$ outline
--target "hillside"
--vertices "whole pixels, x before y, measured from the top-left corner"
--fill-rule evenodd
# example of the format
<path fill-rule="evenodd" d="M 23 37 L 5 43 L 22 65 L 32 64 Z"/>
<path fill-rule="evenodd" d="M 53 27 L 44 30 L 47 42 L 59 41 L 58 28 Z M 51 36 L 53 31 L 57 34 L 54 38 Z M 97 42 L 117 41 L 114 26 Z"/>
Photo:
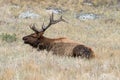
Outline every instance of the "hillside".
<path fill-rule="evenodd" d="M 0 59 L 0 80 L 120 80 L 120 57 L 119 59 L 120 53 L 120 7 L 119 0 L 91 0 L 91 2 L 87 3 L 88 2 L 83 3 L 83 0 L 28 0 L 1 0 L 0 3 Z M 79 58 L 81 57 L 76 58 L 64 56 L 57 56 L 52 54 L 52 52 L 48 52 L 45 50 L 41 51 L 37 51 L 37 50 L 28 45 L 24 44 L 22 37 L 30 34 L 34 32 L 29 28 L 29 25 L 35 23 L 37 28 L 40 29 L 44 21 L 45 25 L 47 25 L 52 11 L 54 12 L 56 20 L 60 15 L 64 15 L 62 17 L 70 23 L 63 23 L 63 22 L 56 24 L 51 27 L 46 31 L 45 36 L 50 38 L 65 37 L 66 37 L 82 44 L 86 45 L 90 47 L 94 50 L 96 56 L 94 59 L 86 60 L 88 59 Z"/>

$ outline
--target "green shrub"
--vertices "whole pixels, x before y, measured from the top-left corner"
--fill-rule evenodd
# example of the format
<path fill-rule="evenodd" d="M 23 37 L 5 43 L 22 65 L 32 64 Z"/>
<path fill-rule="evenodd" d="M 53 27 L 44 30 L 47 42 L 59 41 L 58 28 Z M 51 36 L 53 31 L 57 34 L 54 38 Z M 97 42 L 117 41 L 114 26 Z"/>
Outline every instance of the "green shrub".
<path fill-rule="evenodd" d="M 15 33 L 11 35 L 11 34 L 6 33 L 2 33 L 0 36 L 3 42 L 4 41 L 5 41 L 9 43 L 13 42 L 17 40 L 16 35 Z"/>

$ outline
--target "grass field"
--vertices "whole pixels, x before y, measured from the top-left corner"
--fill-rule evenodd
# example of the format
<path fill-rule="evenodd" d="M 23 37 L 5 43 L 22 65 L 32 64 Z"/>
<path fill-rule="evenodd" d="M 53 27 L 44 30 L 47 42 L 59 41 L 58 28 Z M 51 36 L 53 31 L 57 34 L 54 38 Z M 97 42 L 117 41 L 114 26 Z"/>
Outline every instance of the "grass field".
<path fill-rule="evenodd" d="M 43 5 L 39 5 L 35 3 L 24 2 L 20 4 L 19 1 L 21 0 L 15 0 L 17 4 L 20 7 L 16 8 L 14 4 L 6 3 L 7 1 L 5 0 L 6 2 L 1 1 L 0 10 L 0 64 L 0 80 L 120 80 L 120 47 L 120 12 L 119 8 L 114 5 L 115 6 L 106 7 L 104 6 L 96 7 L 77 5 L 80 7 L 76 7 L 74 4 L 72 8 L 70 8 L 70 9 L 66 6 L 62 6 L 64 9 L 68 9 L 70 10 L 62 15 L 70 23 L 64 23 L 62 22 L 55 25 L 48 29 L 45 34 L 46 37 L 54 38 L 61 37 L 66 37 L 68 38 L 86 45 L 92 48 L 96 54 L 96 58 L 90 60 L 78 58 L 76 58 L 61 56 L 52 55 L 52 52 L 47 52 L 46 50 L 42 51 L 38 51 L 30 46 L 29 45 L 25 45 L 22 40 L 22 37 L 32 33 L 33 32 L 29 27 L 30 24 L 35 23 L 37 24 L 37 28 L 41 28 L 43 21 L 47 24 L 49 20 L 48 21 L 49 17 L 50 14 L 45 11 L 45 8 L 49 5 L 54 5 L 50 3 L 46 5 L 45 6 L 44 0 L 40 0 Z M 82 9 L 86 12 L 96 13 L 97 14 L 101 14 L 105 16 L 104 18 L 93 20 L 80 21 L 80 20 L 74 18 L 74 12 L 80 12 L 78 11 Z M 19 14 L 27 9 L 31 9 L 35 12 L 39 14 L 40 14 L 40 18 L 36 19 L 24 19 L 16 18 Z M 9 42 L 2 38 L 6 35 L 2 34 L 7 34 L 11 35 L 15 34 L 17 35 L 12 37 L 17 39 L 13 39 L 12 38 L 13 42 Z M 55 15 L 56 19 L 57 18 L 61 15 Z M 61 5 L 61 4 L 57 6 L 61 7 Z M 53 1 L 58 1 L 56 0 L 50 0 Z M 27 5 L 27 4 L 31 4 L 32 5 Z M 58 3 L 60 3 L 60 0 L 59 1 Z"/>

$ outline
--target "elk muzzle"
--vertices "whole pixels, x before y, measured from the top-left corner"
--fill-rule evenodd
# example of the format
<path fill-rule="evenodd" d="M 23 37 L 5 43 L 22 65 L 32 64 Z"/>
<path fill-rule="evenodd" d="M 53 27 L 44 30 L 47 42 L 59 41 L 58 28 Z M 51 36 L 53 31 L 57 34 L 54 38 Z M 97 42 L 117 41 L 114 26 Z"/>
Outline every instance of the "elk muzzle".
<path fill-rule="evenodd" d="M 27 37 L 23 37 L 22 40 L 25 42 L 23 43 L 27 43 L 28 42 L 28 38 Z"/>

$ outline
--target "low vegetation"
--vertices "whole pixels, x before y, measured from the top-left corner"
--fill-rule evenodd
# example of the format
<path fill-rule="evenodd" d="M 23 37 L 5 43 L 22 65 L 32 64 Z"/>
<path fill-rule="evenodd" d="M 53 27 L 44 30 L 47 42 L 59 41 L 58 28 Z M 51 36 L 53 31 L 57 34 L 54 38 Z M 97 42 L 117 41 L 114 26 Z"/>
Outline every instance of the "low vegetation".
<path fill-rule="evenodd" d="M 0 36 L 0 80 L 120 80 L 120 57 L 119 59 L 120 53 L 120 11 L 119 6 L 111 4 L 108 6 L 99 6 L 77 5 L 81 4 L 82 0 L 79 0 L 79 2 L 79 3 L 73 1 L 78 1 L 78 0 L 69 0 L 68 2 L 65 0 L 50 0 L 51 2 L 46 3 L 47 0 L 36 0 L 35 4 L 33 0 L 27 1 L 21 0 L 1 0 L 0 3 Z M 48 53 L 46 50 L 40 51 L 35 50 L 37 49 L 32 48 L 29 46 L 24 44 L 23 40 L 22 42 L 22 37 L 33 32 L 29 29 L 29 25 L 36 22 L 36 26 L 39 30 L 40 26 L 41 28 L 42 22 L 45 22 L 45 25 L 48 24 L 48 18 L 50 14 L 46 12 L 46 7 L 50 7 L 51 6 L 67 10 L 68 11 L 62 14 L 61 14 L 69 23 L 59 23 L 51 27 L 44 35 L 47 37 L 53 38 L 62 37 L 67 37 L 77 42 L 79 42 L 88 46 L 92 48 L 96 55 L 96 58 L 90 60 L 78 58 L 74 58 L 65 56 L 60 56 L 52 55 L 52 51 Z M 74 14 L 81 11 L 85 13 L 93 13 L 102 15 L 103 17 L 99 19 L 91 20 L 86 20 L 82 21 L 75 18 Z M 32 10 L 36 13 L 40 15 L 40 18 L 34 19 L 29 19 L 31 18 L 24 19 L 18 18 L 19 14 L 23 12 L 28 10 Z M 61 16 L 56 14 L 55 17 L 57 19 Z M 105 0 L 108 1 L 114 1 L 112 0 Z M 39 3 L 37 2 L 40 1 Z M 10 44 L 9 42 L 10 39 Z"/>
<path fill-rule="evenodd" d="M 5 41 L 9 43 L 13 42 L 17 40 L 16 35 L 17 34 L 13 34 L 11 35 L 6 33 L 2 33 L 0 36 L 0 39 L 1 37 L 2 41 Z"/>

